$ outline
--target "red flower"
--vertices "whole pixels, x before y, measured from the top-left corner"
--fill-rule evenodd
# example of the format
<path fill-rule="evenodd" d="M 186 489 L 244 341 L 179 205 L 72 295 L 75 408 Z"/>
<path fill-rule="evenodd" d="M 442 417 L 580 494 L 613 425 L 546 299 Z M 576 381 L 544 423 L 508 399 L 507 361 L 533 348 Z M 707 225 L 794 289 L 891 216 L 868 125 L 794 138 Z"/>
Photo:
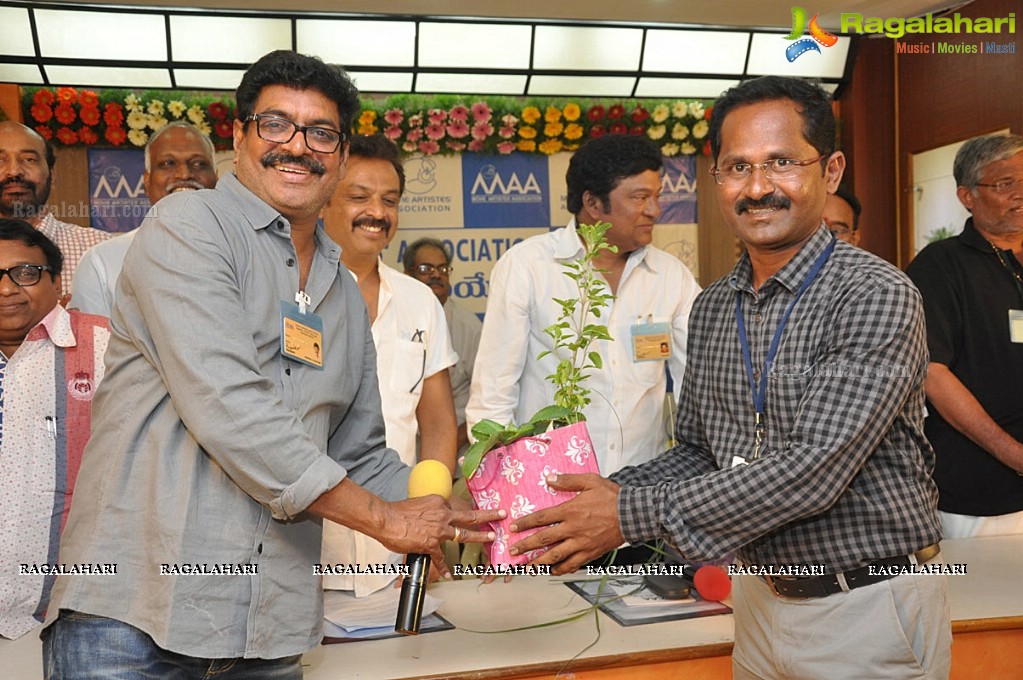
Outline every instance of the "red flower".
<path fill-rule="evenodd" d="M 637 106 L 631 113 L 631 118 L 634 123 L 641 123 L 647 120 L 650 116 L 649 112 L 645 108 L 641 106 Z"/>
<path fill-rule="evenodd" d="M 704 118 L 709 121 L 711 119 L 713 108 L 713 106 L 712 106 L 705 109 Z"/>
<path fill-rule="evenodd" d="M 208 108 L 208 112 L 211 118 L 217 121 L 221 121 L 227 118 L 228 111 L 227 107 L 221 102 L 212 102 Z"/>
<path fill-rule="evenodd" d="M 605 135 L 606 131 L 603 126 L 598 124 L 591 127 L 589 133 L 590 137 L 596 138 Z"/>
<path fill-rule="evenodd" d="M 56 98 L 61 102 L 69 104 L 74 103 L 78 97 L 77 91 L 71 87 L 61 87 L 56 89 Z"/>
<path fill-rule="evenodd" d="M 97 107 L 99 103 L 99 98 L 96 92 L 88 90 L 83 90 L 79 95 L 79 104 L 83 107 Z"/>
<path fill-rule="evenodd" d="M 114 102 L 110 102 L 105 105 L 103 118 L 105 123 L 109 126 L 114 127 L 120 126 L 124 121 L 124 114 L 119 103 Z"/>
<path fill-rule="evenodd" d="M 67 127 L 61 127 L 56 134 L 57 139 L 63 144 L 67 146 L 72 146 L 78 142 L 78 136 L 76 132 Z"/>
<path fill-rule="evenodd" d="M 33 103 L 38 105 L 51 106 L 56 98 L 54 94 L 51 90 L 41 89 L 36 91 L 33 97 Z"/>
<path fill-rule="evenodd" d="M 612 120 L 617 120 L 623 118 L 625 114 L 624 106 L 618 104 L 611 106 L 608 110 L 608 118 Z"/>
<path fill-rule="evenodd" d="M 222 120 L 215 123 L 214 130 L 215 135 L 224 138 L 232 138 L 233 132 L 233 126 L 231 121 L 227 120 Z"/>
<path fill-rule="evenodd" d="M 629 130 L 629 134 L 637 136 L 641 136 L 645 134 L 645 129 L 642 125 L 632 126 Z"/>
<path fill-rule="evenodd" d="M 57 120 L 64 125 L 68 125 L 74 122 L 77 118 L 77 114 L 72 106 L 68 104 L 61 103 L 56 106 L 54 114 Z"/>
<path fill-rule="evenodd" d="M 612 134 L 624 134 L 628 133 L 629 129 L 625 123 L 621 122 L 617 122 L 610 125 L 609 132 Z"/>
<path fill-rule="evenodd" d="M 595 122 L 599 121 L 603 119 L 605 115 L 605 110 L 603 106 L 599 105 L 595 105 L 588 110 L 587 114 L 587 118 L 591 121 Z"/>
<path fill-rule="evenodd" d="M 707 157 L 711 157 L 711 144 L 709 140 L 705 142 L 703 149 L 703 155 Z"/>
<path fill-rule="evenodd" d="M 127 135 L 124 129 L 120 127 L 108 127 L 104 136 L 107 141 L 113 145 L 120 146 L 126 140 Z"/>
<path fill-rule="evenodd" d="M 36 132 L 40 134 L 43 138 L 47 140 L 51 140 L 53 135 L 52 129 L 47 126 L 43 125 L 39 125 L 34 128 Z"/>
<path fill-rule="evenodd" d="M 49 105 L 37 103 L 32 105 L 30 112 L 34 120 L 40 123 L 44 123 L 50 120 L 53 116 L 53 112 Z"/>
<path fill-rule="evenodd" d="M 94 130 L 84 126 L 79 132 L 79 139 L 82 144 L 88 145 L 92 145 L 100 141 Z"/>
<path fill-rule="evenodd" d="M 79 117 L 84 124 L 88 126 L 95 126 L 100 122 L 101 116 L 99 109 L 93 105 L 84 105 L 79 112 Z"/>

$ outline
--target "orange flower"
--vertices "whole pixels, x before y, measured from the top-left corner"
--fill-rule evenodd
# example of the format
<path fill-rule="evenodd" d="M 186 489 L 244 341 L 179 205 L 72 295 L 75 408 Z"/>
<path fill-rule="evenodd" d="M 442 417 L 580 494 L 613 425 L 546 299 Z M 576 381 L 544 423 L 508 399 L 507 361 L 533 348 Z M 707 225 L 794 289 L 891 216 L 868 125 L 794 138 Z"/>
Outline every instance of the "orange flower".
<path fill-rule="evenodd" d="M 576 104 L 570 103 L 565 105 L 563 112 L 565 119 L 571 122 L 579 119 L 581 115 L 581 108 Z"/>
<path fill-rule="evenodd" d="M 552 105 L 547 107 L 544 117 L 546 121 L 550 123 L 557 122 L 562 116 L 561 110 L 556 107 Z"/>
<path fill-rule="evenodd" d="M 574 140 L 581 139 L 584 133 L 584 128 L 580 125 L 576 123 L 571 123 L 564 129 L 564 135 L 567 140 Z"/>
<path fill-rule="evenodd" d="M 105 105 L 104 116 L 103 114 L 104 122 L 109 126 L 116 127 L 124 122 L 124 114 L 119 104 L 115 102 L 110 102 Z"/>
<path fill-rule="evenodd" d="M 521 126 L 518 131 L 520 138 L 525 139 L 534 139 L 537 135 L 537 131 L 535 128 L 528 126 Z"/>
<path fill-rule="evenodd" d="M 57 120 L 64 125 L 68 125 L 74 122 L 78 116 L 70 104 L 61 103 L 56 106 L 54 114 Z"/>
<path fill-rule="evenodd" d="M 97 107 L 99 103 L 99 98 L 96 92 L 89 90 L 83 90 L 79 95 L 79 104 L 83 107 Z"/>
<path fill-rule="evenodd" d="M 56 89 L 56 98 L 61 102 L 69 104 L 74 103 L 78 97 L 77 91 L 71 87 L 61 87 Z"/>
<path fill-rule="evenodd" d="M 51 140 L 53 136 L 53 132 L 48 126 L 42 125 L 38 125 L 33 129 L 39 134 L 46 140 Z"/>
<path fill-rule="evenodd" d="M 54 93 L 52 91 L 45 89 L 39 89 L 33 96 L 33 103 L 39 105 L 50 106 L 54 103 L 55 97 Z"/>
<path fill-rule="evenodd" d="M 548 137 L 557 137 L 562 134 L 564 127 L 562 123 L 558 122 L 548 122 L 544 128 L 544 134 Z"/>
<path fill-rule="evenodd" d="M 532 152 L 536 150 L 536 143 L 531 140 L 521 140 L 517 143 L 517 147 L 520 151 L 527 152 Z"/>
<path fill-rule="evenodd" d="M 100 141 L 94 130 L 84 126 L 79 132 L 79 138 L 82 144 L 88 145 L 92 145 Z"/>
<path fill-rule="evenodd" d="M 549 139 L 540 143 L 539 150 L 543 153 L 549 155 L 556 153 L 562 150 L 563 144 L 560 140 L 554 139 Z"/>
<path fill-rule="evenodd" d="M 61 127 L 56 134 L 57 139 L 64 145 L 69 146 L 76 144 L 78 141 L 78 136 L 76 132 L 67 127 Z"/>
<path fill-rule="evenodd" d="M 44 123 L 50 120 L 53 116 L 53 112 L 49 105 L 37 103 L 30 108 L 30 113 L 34 120 L 40 123 Z"/>
<path fill-rule="evenodd" d="M 538 108 L 534 106 L 527 106 L 522 110 L 521 118 L 524 122 L 531 125 L 537 122 L 541 118 L 541 114 Z"/>
<path fill-rule="evenodd" d="M 104 135 L 106 140 L 113 145 L 119 146 L 125 142 L 127 135 L 124 129 L 120 127 L 108 127 Z"/>
<path fill-rule="evenodd" d="M 90 105 L 84 105 L 79 112 L 79 117 L 84 124 L 88 126 L 94 126 L 98 124 L 101 118 L 100 110 L 96 106 Z"/>

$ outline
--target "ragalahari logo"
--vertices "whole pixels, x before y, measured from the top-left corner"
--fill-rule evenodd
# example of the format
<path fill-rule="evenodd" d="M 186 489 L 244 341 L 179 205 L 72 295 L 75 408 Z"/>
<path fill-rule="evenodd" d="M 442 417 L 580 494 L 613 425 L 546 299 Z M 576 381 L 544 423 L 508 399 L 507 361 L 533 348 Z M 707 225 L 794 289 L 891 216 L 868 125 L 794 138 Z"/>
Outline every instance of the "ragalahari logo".
<path fill-rule="evenodd" d="M 815 14 L 809 23 L 810 38 L 802 38 L 807 28 L 806 18 L 808 13 L 801 7 L 792 7 L 792 32 L 785 39 L 794 42 L 787 47 L 785 51 L 786 57 L 789 62 L 793 62 L 799 57 L 809 51 L 821 52 L 819 45 L 830 48 L 838 42 L 838 37 L 824 30 L 818 23 L 818 15 Z"/>

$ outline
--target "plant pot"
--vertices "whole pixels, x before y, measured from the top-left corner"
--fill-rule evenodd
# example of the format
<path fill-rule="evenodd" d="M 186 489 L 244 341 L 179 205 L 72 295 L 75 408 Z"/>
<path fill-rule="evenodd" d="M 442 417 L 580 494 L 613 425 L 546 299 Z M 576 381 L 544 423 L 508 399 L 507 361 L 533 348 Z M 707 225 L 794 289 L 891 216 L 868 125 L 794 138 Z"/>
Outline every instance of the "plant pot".
<path fill-rule="evenodd" d="M 493 449 L 485 455 L 476 471 L 466 482 L 478 508 L 484 509 L 505 508 L 509 515 L 503 521 L 490 523 L 490 527 L 497 535 L 496 540 L 488 546 L 491 565 L 515 565 L 526 564 L 545 552 L 547 548 L 532 551 L 516 556 L 508 555 L 508 546 L 540 530 L 536 529 L 515 533 L 509 532 L 509 526 L 517 519 L 542 509 L 554 506 L 571 499 L 577 493 L 553 490 L 547 485 L 546 478 L 551 474 L 599 473 L 595 454 L 584 422 L 551 430 L 541 435 L 521 438 L 507 445 Z"/>

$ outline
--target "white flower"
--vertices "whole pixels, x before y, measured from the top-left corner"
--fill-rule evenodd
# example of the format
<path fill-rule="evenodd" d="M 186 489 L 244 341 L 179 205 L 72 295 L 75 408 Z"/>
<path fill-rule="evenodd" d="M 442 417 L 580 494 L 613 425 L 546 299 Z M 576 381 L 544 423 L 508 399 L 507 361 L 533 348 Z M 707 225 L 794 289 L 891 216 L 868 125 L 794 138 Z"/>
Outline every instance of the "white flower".
<path fill-rule="evenodd" d="M 664 137 L 666 133 L 666 126 L 662 124 L 650 126 L 647 130 L 647 134 L 650 139 L 654 140 L 658 140 Z"/>
<path fill-rule="evenodd" d="M 691 155 L 696 153 L 696 147 L 690 143 L 688 142 L 682 144 L 680 149 L 681 153 L 687 155 Z"/>
<path fill-rule="evenodd" d="M 584 439 L 577 436 L 573 436 L 566 447 L 565 455 L 571 459 L 577 466 L 582 466 L 589 457 L 592 452 L 590 444 Z"/>
<path fill-rule="evenodd" d="M 125 97 L 125 106 L 128 111 L 141 111 L 141 102 L 137 96 L 133 94 L 130 94 Z"/>
<path fill-rule="evenodd" d="M 129 128 L 136 131 L 145 129 L 148 124 L 148 119 L 146 115 L 140 111 L 135 110 L 130 112 L 127 116 L 126 121 Z"/>
<path fill-rule="evenodd" d="M 148 140 L 148 136 L 144 131 L 133 129 L 128 131 L 127 138 L 134 145 L 140 147 L 144 146 Z"/>
<path fill-rule="evenodd" d="M 203 133 L 208 136 L 212 134 L 212 128 L 209 124 L 205 122 L 200 123 L 196 124 L 196 128 L 200 130 Z"/>
<path fill-rule="evenodd" d="M 510 514 L 513 519 L 517 519 L 536 511 L 536 506 L 531 503 L 528 498 L 521 495 L 517 495 L 510 509 Z"/>
<path fill-rule="evenodd" d="M 543 457 L 547 451 L 549 446 L 549 440 L 537 437 L 535 438 L 527 438 L 523 440 L 526 448 L 528 452 L 539 457 Z"/>
<path fill-rule="evenodd" d="M 162 101 L 154 99 L 149 102 L 147 109 L 148 113 L 155 117 L 159 117 L 163 115 L 164 109 L 164 104 Z"/>
<path fill-rule="evenodd" d="M 402 145 L 402 150 L 408 153 L 411 153 L 417 150 L 417 143 L 409 141 L 405 141 Z"/>
<path fill-rule="evenodd" d="M 669 157 L 677 155 L 679 151 L 679 145 L 674 143 L 669 143 L 661 146 L 661 152 L 663 156 Z"/>
<path fill-rule="evenodd" d="M 518 483 L 525 471 L 524 464 L 520 461 L 509 456 L 503 458 L 500 474 L 511 484 L 518 484 Z"/>
<path fill-rule="evenodd" d="M 680 100 L 675 102 L 672 107 L 672 115 L 676 118 L 684 118 L 688 110 L 687 106 L 685 102 Z"/>
<path fill-rule="evenodd" d="M 701 102 L 691 102 L 689 105 L 689 111 L 692 116 L 697 118 L 701 118 L 704 114 L 705 111 L 704 106 Z"/>
<path fill-rule="evenodd" d="M 148 125 L 153 131 L 157 131 L 168 125 L 168 121 L 165 117 L 152 115 L 148 117 Z"/>
<path fill-rule="evenodd" d="M 477 504 L 480 509 L 487 510 L 493 510 L 498 509 L 501 501 L 499 491 L 487 489 L 489 490 L 483 490 L 474 495 Z"/>
<path fill-rule="evenodd" d="M 701 120 L 694 125 L 692 129 L 693 135 L 696 139 L 703 139 L 707 134 L 709 129 L 709 125 L 706 120 Z"/>
<path fill-rule="evenodd" d="M 682 140 L 686 138 L 689 134 L 689 130 L 686 126 L 681 123 L 676 123 L 672 129 L 671 135 L 672 139 L 678 140 Z"/>
<path fill-rule="evenodd" d="M 190 107 L 187 111 L 187 116 L 194 124 L 199 125 L 204 122 L 205 118 L 202 108 L 197 104 Z"/>
<path fill-rule="evenodd" d="M 670 111 L 667 105 L 661 104 L 654 108 L 651 115 L 652 119 L 655 123 L 663 123 L 668 118 Z"/>
<path fill-rule="evenodd" d="M 181 118 L 187 108 L 183 101 L 177 100 L 173 100 L 167 103 L 167 111 L 175 118 Z"/>

